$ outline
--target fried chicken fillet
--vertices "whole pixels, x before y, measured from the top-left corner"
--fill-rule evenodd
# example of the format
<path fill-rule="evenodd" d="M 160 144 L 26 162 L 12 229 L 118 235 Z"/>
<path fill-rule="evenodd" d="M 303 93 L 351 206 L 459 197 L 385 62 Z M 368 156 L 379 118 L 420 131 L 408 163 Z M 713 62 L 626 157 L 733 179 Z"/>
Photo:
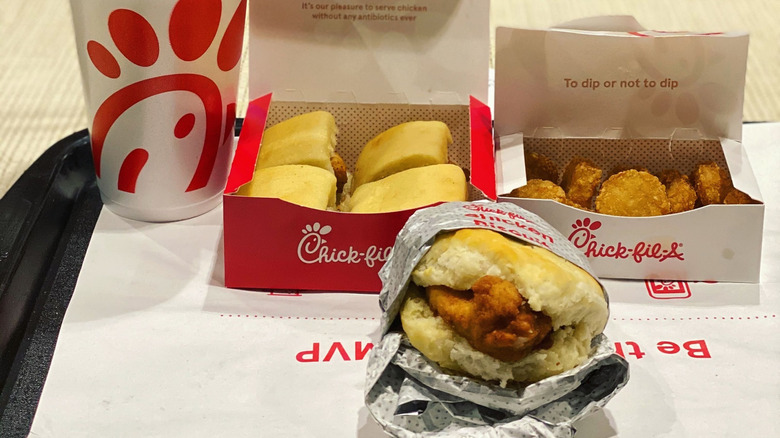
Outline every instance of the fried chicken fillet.
<path fill-rule="evenodd" d="M 510 282 L 495 276 L 483 276 L 467 291 L 459 291 L 443 286 L 432 286 L 425 289 L 431 308 L 474 348 L 497 359 L 510 362 L 522 359 L 536 347 L 543 343 L 553 328 L 550 317 L 541 312 L 534 312 L 515 286 Z"/>

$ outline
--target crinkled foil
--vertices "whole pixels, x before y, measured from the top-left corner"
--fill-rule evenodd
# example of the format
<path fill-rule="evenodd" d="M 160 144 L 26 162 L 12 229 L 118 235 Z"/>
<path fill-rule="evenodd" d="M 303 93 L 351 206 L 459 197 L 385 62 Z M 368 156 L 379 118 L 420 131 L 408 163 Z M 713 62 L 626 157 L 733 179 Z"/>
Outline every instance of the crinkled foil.
<path fill-rule="evenodd" d="M 586 362 L 569 371 L 523 387 L 510 385 L 505 388 L 489 382 L 447 373 L 411 346 L 403 333 L 391 330 L 398 314 L 414 268 L 440 232 L 464 228 L 487 228 L 536 245 L 541 245 L 593 274 L 584 256 L 562 235 L 536 215 L 512 204 L 477 201 L 444 204 L 415 212 L 398 235 L 392 254 L 379 274 L 383 284 L 379 299 L 382 312 L 381 327 L 382 339 L 373 348 L 368 362 L 365 395 L 366 405 L 373 416 L 389 434 L 398 437 L 473 437 L 570 437 L 575 433 L 571 423 L 605 405 L 628 381 L 628 363 L 616 353 L 606 336 L 600 335 L 593 340 L 591 354 Z"/>

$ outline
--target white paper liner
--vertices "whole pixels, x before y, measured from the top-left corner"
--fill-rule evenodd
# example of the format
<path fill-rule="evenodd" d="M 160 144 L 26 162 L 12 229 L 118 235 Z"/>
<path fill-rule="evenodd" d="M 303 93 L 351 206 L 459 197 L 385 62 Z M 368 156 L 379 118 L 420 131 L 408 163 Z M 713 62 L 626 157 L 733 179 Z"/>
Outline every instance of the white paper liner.
<path fill-rule="evenodd" d="M 527 386 L 510 386 L 503 388 L 496 384 L 445 372 L 408 343 L 405 335 L 393 326 L 408 286 L 412 270 L 432 244 L 437 233 L 463 228 L 487 228 L 533 244 L 519 236 L 518 230 L 537 230 L 540 234 L 530 233 L 531 239 L 537 235 L 549 236 L 547 248 L 591 273 L 586 259 L 563 236 L 537 216 L 513 204 L 477 202 L 448 203 L 416 212 L 399 233 L 392 255 L 379 273 L 383 286 L 379 299 L 382 310 L 381 328 L 382 338 L 372 350 L 367 367 L 365 394 L 366 406 L 387 433 L 398 437 L 441 436 L 449 437 L 472 436 L 499 437 L 571 437 L 574 432 L 572 423 L 606 404 L 628 381 L 628 363 L 616 354 L 610 341 L 602 333 L 593 340 L 591 354 L 586 362 L 571 370 Z M 474 224 L 474 214 L 511 218 L 510 230 L 499 230 L 494 226 Z"/>

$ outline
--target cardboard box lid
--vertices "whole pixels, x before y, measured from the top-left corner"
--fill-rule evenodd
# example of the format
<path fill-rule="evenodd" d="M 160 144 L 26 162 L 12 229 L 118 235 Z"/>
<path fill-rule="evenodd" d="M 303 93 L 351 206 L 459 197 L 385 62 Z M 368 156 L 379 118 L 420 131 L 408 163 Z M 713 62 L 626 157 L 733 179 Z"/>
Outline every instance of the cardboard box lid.
<path fill-rule="evenodd" d="M 598 17 L 570 22 L 549 30 L 533 30 L 498 28 L 496 35 L 495 111 L 497 135 L 521 133 L 532 136 L 544 130 L 544 136 L 577 137 L 596 137 L 611 136 L 669 138 L 679 135 L 741 140 L 742 118 L 748 39 L 745 33 L 696 34 L 684 32 L 675 33 L 644 30 L 632 17 Z"/>
<path fill-rule="evenodd" d="M 484 0 L 422 0 L 390 1 L 386 0 L 282 1 L 257 0 L 250 3 L 249 67 L 249 92 L 252 99 L 272 92 L 275 99 L 287 101 L 434 104 L 468 104 L 470 94 L 484 102 L 487 98 L 490 47 L 489 2 Z"/>

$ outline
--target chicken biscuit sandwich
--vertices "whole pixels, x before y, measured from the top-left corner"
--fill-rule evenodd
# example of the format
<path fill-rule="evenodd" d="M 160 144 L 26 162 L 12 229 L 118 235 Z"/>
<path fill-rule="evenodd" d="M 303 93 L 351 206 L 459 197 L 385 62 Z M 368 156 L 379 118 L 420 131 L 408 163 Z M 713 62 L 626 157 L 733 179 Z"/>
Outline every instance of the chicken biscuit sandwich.
<path fill-rule="evenodd" d="M 439 235 L 412 272 L 412 282 L 400 312 L 401 323 L 410 343 L 425 356 L 447 370 L 499 383 L 504 387 L 509 382 L 530 383 L 564 372 L 583 363 L 591 352 L 591 341 L 604 330 L 608 316 L 608 306 L 601 284 L 583 269 L 542 247 L 527 244 L 490 230 L 465 228 Z"/>

